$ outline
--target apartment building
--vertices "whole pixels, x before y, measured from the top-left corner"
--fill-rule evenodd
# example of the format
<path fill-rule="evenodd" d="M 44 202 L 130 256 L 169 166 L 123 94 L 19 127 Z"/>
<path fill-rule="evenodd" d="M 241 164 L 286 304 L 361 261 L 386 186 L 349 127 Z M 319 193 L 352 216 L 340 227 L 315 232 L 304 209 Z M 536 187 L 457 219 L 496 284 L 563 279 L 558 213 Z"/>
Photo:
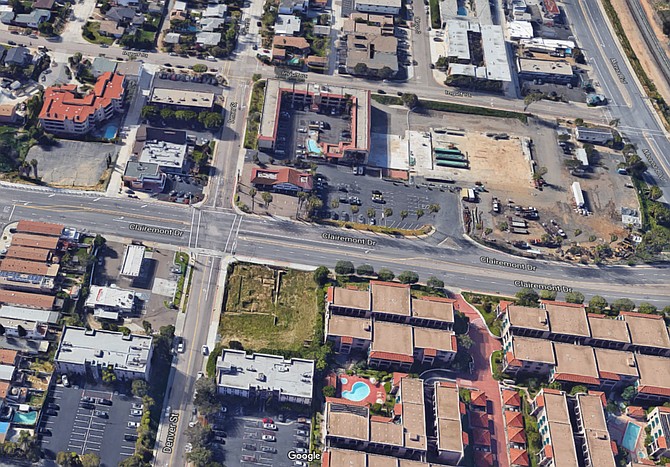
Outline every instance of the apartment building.
<path fill-rule="evenodd" d="M 410 287 L 405 285 L 372 281 L 367 292 L 363 291 L 332 287 L 328 290 L 325 326 L 325 338 L 332 343 L 338 352 L 348 354 L 353 351 L 368 351 L 368 364 L 373 367 L 406 371 L 415 363 L 432 365 L 437 362 L 446 365 L 453 361 L 457 352 L 457 340 L 453 331 L 454 301 L 437 297 L 430 297 L 426 299 L 413 299 L 410 294 Z"/>
<path fill-rule="evenodd" d="M 653 404 L 657 403 L 661 404 L 670 399 L 670 380 L 667 375 L 670 375 L 670 358 L 652 356 L 641 354 L 636 354 L 635 357 L 637 365 L 639 377 L 635 383 L 636 393 L 635 402 L 643 404 Z"/>
<path fill-rule="evenodd" d="M 435 431 L 437 436 L 436 443 L 437 456 L 441 461 L 456 465 L 463 459 L 465 444 L 463 431 L 461 418 L 465 412 L 465 408 L 464 403 L 460 402 L 458 386 L 454 383 L 439 381 L 434 382 L 434 417 Z"/>
<path fill-rule="evenodd" d="M 577 454 L 569 413 L 569 409 L 565 392 L 545 388 L 536 396 L 531 405 L 531 412 L 537 419 L 539 432 L 541 437 L 542 445 L 538 455 L 538 466 L 543 467 L 574 467 L 578 465 Z"/>
<path fill-rule="evenodd" d="M 652 441 L 649 447 L 650 455 L 655 458 L 666 457 L 670 457 L 670 448 L 669 444 L 670 438 L 670 408 L 661 406 L 653 409 L 647 416 L 647 426 L 650 427 L 650 434 Z"/>
<path fill-rule="evenodd" d="M 575 439 L 578 450 L 584 462 L 584 467 L 615 467 L 615 447 L 608 431 L 605 414 L 606 398 L 604 393 L 590 392 L 586 394 L 581 393 L 574 396 L 575 430 Z"/>
<path fill-rule="evenodd" d="M 327 448 L 322 455 L 321 467 L 363 466 L 366 467 L 437 467 L 437 464 L 431 464 L 421 461 L 417 461 L 376 454 L 371 454 L 364 452 L 345 449 L 333 448 Z"/>
<path fill-rule="evenodd" d="M 555 342 L 553 343 L 556 360 L 556 366 L 552 369 L 550 377 L 550 382 L 557 381 L 562 383 L 575 384 L 582 384 L 594 388 L 599 388 L 600 384 L 599 375 L 594 351 L 593 347 L 575 345 Z"/>
<path fill-rule="evenodd" d="M 615 319 L 600 315 L 588 314 L 582 304 L 578 305 L 546 301 L 538 308 L 523 307 L 501 301 L 497 310 L 502 322 L 503 340 L 510 335 L 539 338 L 582 345 L 628 351 L 650 355 L 656 355 L 670 357 L 670 336 L 662 316 L 629 312 L 623 312 Z"/>
<path fill-rule="evenodd" d="M 125 92 L 125 81 L 123 75 L 107 72 L 99 77 L 91 92 L 85 95 L 79 95 L 76 85 L 53 86 L 46 89 L 44 95 L 44 103 L 39 116 L 40 122 L 45 131 L 58 134 L 82 135 L 88 133 L 98 124 L 110 119 L 117 113 L 122 111 Z"/>
<path fill-rule="evenodd" d="M 61 224 L 43 222 L 39 221 L 25 220 L 20 220 L 17 224 L 15 231 L 19 233 L 48 236 L 49 237 L 60 237 L 63 233 L 65 226 Z"/>
<path fill-rule="evenodd" d="M 503 363 L 503 371 L 511 375 L 515 375 L 523 373 L 530 373 L 544 375 L 549 375 L 556 363 L 552 342 L 548 340 L 516 336 L 507 334 L 503 342 L 503 350 L 504 354 Z"/>
<path fill-rule="evenodd" d="M 399 458 L 425 459 L 428 443 L 426 432 L 425 407 L 424 403 L 423 380 L 404 376 L 397 380 L 393 390 L 397 394 L 393 417 L 387 417 L 372 415 L 367 405 L 363 405 L 344 399 L 327 398 L 325 414 L 325 433 L 326 445 L 330 448 L 342 448 L 375 454 L 392 455 Z"/>
<path fill-rule="evenodd" d="M 598 348 L 594 348 L 600 382 L 600 389 L 608 392 L 615 388 L 620 389 L 635 384 L 638 378 L 637 362 L 634 353 L 615 350 Z"/>
<path fill-rule="evenodd" d="M 120 315 L 132 313 L 135 309 L 136 297 L 135 291 L 117 288 L 118 287 L 91 286 L 89 294 L 85 302 L 85 308 L 93 312 L 95 317 L 116 320 Z"/>
<path fill-rule="evenodd" d="M 216 379 L 219 393 L 225 395 L 231 395 L 249 398 L 267 399 L 273 396 L 279 403 L 286 402 L 310 405 L 312 401 L 314 370 L 314 361 L 296 358 L 288 359 L 278 355 L 258 354 L 248 355 L 245 351 L 226 349 L 217 359 L 216 366 Z"/>
<path fill-rule="evenodd" d="M 30 293 L 12 290 L 0 289 L 0 305 L 10 305 L 19 307 L 23 307 L 47 310 L 53 310 L 56 304 L 56 297 L 52 295 L 41 294 L 37 293 Z"/>
<path fill-rule="evenodd" d="M 150 367 L 152 352 L 152 337 L 132 334 L 128 335 L 119 332 L 100 330 L 89 330 L 82 328 L 65 326 L 62 337 L 55 356 L 55 360 L 59 373 L 74 373 L 84 375 L 90 375 L 97 380 L 102 379 L 102 371 L 113 370 L 119 380 L 148 379 L 150 372 Z"/>

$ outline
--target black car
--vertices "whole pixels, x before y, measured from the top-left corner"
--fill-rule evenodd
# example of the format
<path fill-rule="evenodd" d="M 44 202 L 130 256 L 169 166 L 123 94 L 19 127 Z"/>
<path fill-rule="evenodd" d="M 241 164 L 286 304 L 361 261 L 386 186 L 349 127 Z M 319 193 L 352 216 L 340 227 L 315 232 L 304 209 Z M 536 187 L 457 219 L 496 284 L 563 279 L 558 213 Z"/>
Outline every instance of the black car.
<path fill-rule="evenodd" d="M 59 413 L 55 410 L 51 409 L 47 409 L 45 412 L 46 415 L 53 416 L 57 416 L 58 414 Z"/>
<path fill-rule="evenodd" d="M 377 93 L 380 94 L 386 94 L 386 92 L 384 90 L 380 89 L 378 89 Z"/>
<path fill-rule="evenodd" d="M 220 444 L 225 445 L 225 439 L 222 437 L 219 436 L 215 436 L 212 438 L 213 442 Z"/>
<path fill-rule="evenodd" d="M 137 440 L 137 435 L 133 434 L 125 434 L 124 436 L 124 440 L 126 441 L 133 442 Z"/>
<path fill-rule="evenodd" d="M 95 409 L 95 405 L 91 403 L 83 402 L 85 403 L 81 403 L 81 407 L 85 409 L 91 410 Z"/>
<path fill-rule="evenodd" d="M 60 406 L 58 404 L 52 403 L 48 403 L 47 406 L 48 409 L 59 410 L 60 410 Z"/>
<path fill-rule="evenodd" d="M 223 438 L 225 438 L 227 437 L 227 433 L 220 428 L 220 425 L 218 428 L 216 425 L 212 427 L 212 433 L 213 433 L 217 436 L 219 436 Z"/>
<path fill-rule="evenodd" d="M 98 404 L 110 406 L 112 405 L 112 401 L 108 399 L 100 398 L 97 400 Z"/>
<path fill-rule="evenodd" d="M 38 431 L 39 434 L 45 436 L 51 436 L 52 434 L 51 430 L 49 428 L 45 427 L 40 427 Z"/>

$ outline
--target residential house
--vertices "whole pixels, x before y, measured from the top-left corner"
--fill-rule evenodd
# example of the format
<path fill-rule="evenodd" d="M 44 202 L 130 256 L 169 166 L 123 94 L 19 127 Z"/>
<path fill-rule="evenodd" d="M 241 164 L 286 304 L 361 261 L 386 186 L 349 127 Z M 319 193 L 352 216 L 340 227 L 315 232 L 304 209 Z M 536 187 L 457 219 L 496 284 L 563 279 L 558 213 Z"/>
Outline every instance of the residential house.
<path fill-rule="evenodd" d="M 541 439 L 542 447 L 538 454 L 538 466 L 543 467 L 571 467 L 579 465 L 577 455 L 566 395 L 564 392 L 545 388 L 540 391 L 531 404 L 531 412 L 537 419 L 537 424 Z"/>
<path fill-rule="evenodd" d="M 199 32 L 196 36 L 196 43 L 203 46 L 216 46 L 221 40 L 221 33 L 217 32 Z"/>
<path fill-rule="evenodd" d="M 6 66 L 10 66 L 12 65 L 20 67 L 24 67 L 29 65 L 33 61 L 33 57 L 28 49 L 21 46 L 8 49 L 4 61 Z"/>
<path fill-rule="evenodd" d="M 227 4 L 213 3 L 215 4 L 209 4 L 203 12 L 202 15 L 205 18 L 224 18 L 226 14 L 227 10 Z"/>
<path fill-rule="evenodd" d="M 17 122 L 18 118 L 16 111 L 16 104 L 0 104 L 0 123 L 8 124 L 12 124 Z"/>
<path fill-rule="evenodd" d="M 37 293 L 31 293 L 2 289 L 0 289 L 0 305 L 9 305 L 47 310 L 53 310 L 56 304 L 56 296 Z"/>
<path fill-rule="evenodd" d="M 434 389 L 433 396 L 434 398 L 433 405 L 435 413 L 434 418 L 436 437 L 436 443 L 437 455 L 440 461 L 454 465 L 458 465 L 463 458 L 467 437 L 466 433 L 463 430 L 461 419 L 465 412 L 465 406 L 460 400 L 458 386 L 454 383 L 443 381 L 435 381 L 433 388 Z"/>
<path fill-rule="evenodd" d="M 178 33 L 171 32 L 164 35 L 163 42 L 166 44 L 178 44 L 180 40 L 180 34 Z"/>
<path fill-rule="evenodd" d="M 48 328 L 46 324 L 28 320 L 4 318 L 0 317 L 0 323 L 4 330 L 4 335 L 8 337 L 16 337 L 28 339 L 41 340 L 45 339 L 47 334 Z"/>
<path fill-rule="evenodd" d="M 667 376 L 670 374 L 670 358 L 646 355 L 642 354 L 635 354 L 639 378 L 635 383 L 636 394 L 635 399 L 636 403 L 640 403 L 641 405 L 660 404 L 670 400 L 670 381 Z"/>
<path fill-rule="evenodd" d="M 608 349 L 594 348 L 598 370 L 599 377 L 601 384 L 600 389 L 604 391 L 609 391 L 616 388 L 621 389 L 633 385 L 638 379 L 637 363 L 634 354 L 630 352 L 621 351 Z"/>
<path fill-rule="evenodd" d="M 94 315 L 99 318 L 117 320 L 119 316 L 131 314 L 135 311 L 136 299 L 136 293 L 132 290 L 127 290 L 114 287 L 97 286 L 93 285 L 87 298 L 84 305 L 88 310 L 93 311 Z"/>
<path fill-rule="evenodd" d="M 581 384 L 591 388 L 600 388 L 600 383 L 598 369 L 595 357 L 595 353 L 592 347 L 553 342 L 556 361 L 556 366 L 552 368 L 550 382 L 557 381 L 562 383 L 575 384 Z"/>
<path fill-rule="evenodd" d="M 360 12 L 369 13 L 376 13 L 394 15 L 398 15 L 402 7 L 402 0 L 355 0 L 355 9 Z"/>
<path fill-rule="evenodd" d="M 108 59 L 104 57 L 95 57 L 92 63 L 91 67 L 91 71 L 94 77 L 98 78 L 105 73 L 115 73 L 116 69 L 117 62 Z"/>
<path fill-rule="evenodd" d="M 308 9 L 309 4 L 308 0 L 280 0 L 278 13 L 280 14 L 289 15 L 295 13 L 306 13 Z"/>
<path fill-rule="evenodd" d="M 148 380 L 153 349 L 152 345 L 153 337 L 133 334 L 126 335 L 120 332 L 80 328 L 67 326 L 63 330 L 62 336 L 54 360 L 59 373 L 71 373 L 90 376 L 99 381 L 104 371 L 113 371 L 117 379 L 128 381 L 136 379 Z"/>
<path fill-rule="evenodd" d="M 32 9 L 35 10 L 41 9 L 42 10 L 48 10 L 48 11 L 52 10 L 55 4 L 55 0 L 34 0 L 32 4 Z"/>
<path fill-rule="evenodd" d="M 125 32 L 126 28 L 115 21 L 106 19 L 99 22 L 99 33 L 104 36 L 118 39 L 122 37 Z"/>
<path fill-rule="evenodd" d="M 583 458 L 585 467 L 616 467 L 615 455 L 617 451 L 613 441 L 609 434 L 605 412 L 607 401 L 603 392 L 590 392 L 587 394 L 579 393 L 574 396 L 575 414 L 575 439 L 578 451 Z"/>
<path fill-rule="evenodd" d="M 115 22 L 118 26 L 129 26 L 135 21 L 136 15 L 138 15 L 143 18 L 142 15 L 137 13 L 135 9 L 127 7 L 116 6 L 109 9 L 105 15 L 105 19 Z"/>
<path fill-rule="evenodd" d="M 292 15 L 282 15 L 278 15 L 276 20 L 274 29 L 276 35 L 287 36 L 293 36 L 297 35 L 300 31 L 301 27 L 301 21 L 300 17 Z"/>
<path fill-rule="evenodd" d="M 503 371 L 511 375 L 515 376 L 519 374 L 530 374 L 549 375 L 556 364 L 552 342 L 547 340 L 510 335 L 505 338 L 503 342 Z"/>
<path fill-rule="evenodd" d="M 129 161 L 126 166 L 123 177 L 124 184 L 134 190 L 146 191 L 160 193 L 165 187 L 167 177 L 161 170 L 157 163 L 145 163 L 134 161 Z"/>
<path fill-rule="evenodd" d="M 41 124 L 45 131 L 53 133 L 81 135 L 88 133 L 98 124 L 104 122 L 123 110 L 125 91 L 125 84 L 123 75 L 106 72 L 99 77 L 91 92 L 83 96 L 78 95 L 76 85 L 69 85 L 57 87 L 50 87 L 45 90 L 43 106 L 39 116 Z"/>
<path fill-rule="evenodd" d="M 17 224 L 14 230 L 18 233 L 38 235 L 50 237 L 61 237 L 64 233 L 65 226 L 62 224 L 22 219 Z"/>
<path fill-rule="evenodd" d="M 280 193 L 294 194 L 300 192 L 311 192 L 313 188 L 313 178 L 311 174 L 306 172 L 301 172 L 292 168 L 285 167 L 274 169 L 269 169 L 254 167 L 252 170 L 250 183 L 256 188 L 264 190 L 271 190 Z"/>
<path fill-rule="evenodd" d="M 204 17 L 199 20 L 199 26 L 201 31 L 206 32 L 213 32 L 223 27 L 225 23 L 225 19 L 216 17 Z M 179 36 L 177 33 L 177 40 Z"/>
<path fill-rule="evenodd" d="M 280 60 L 285 60 L 287 52 L 288 53 L 301 56 L 307 53 L 310 49 L 310 45 L 304 37 L 282 36 L 275 35 L 273 39 L 273 47 L 272 51 L 273 59 Z"/>
<path fill-rule="evenodd" d="M 219 393 L 223 395 L 230 395 L 257 400 L 262 400 L 273 398 L 280 403 L 294 403 L 309 406 L 312 402 L 313 393 L 314 361 L 296 358 L 288 359 L 278 355 L 256 354 L 248 355 L 245 351 L 225 349 L 216 361 L 216 381 Z"/>
<path fill-rule="evenodd" d="M 670 457 L 670 408 L 662 406 L 654 408 L 647 416 L 647 425 L 650 429 L 651 442 L 649 446 L 649 451 L 651 456 L 656 459 L 663 457 Z"/>
<path fill-rule="evenodd" d="M 49 10 L 37 9 L 28 13 L 22 14 L 17 14 L 13 20 L 14 24 L 19 26 L 33 28 L 38 28 L 41 23 L 48 21 L 51 17 L 51 13 Z"/>

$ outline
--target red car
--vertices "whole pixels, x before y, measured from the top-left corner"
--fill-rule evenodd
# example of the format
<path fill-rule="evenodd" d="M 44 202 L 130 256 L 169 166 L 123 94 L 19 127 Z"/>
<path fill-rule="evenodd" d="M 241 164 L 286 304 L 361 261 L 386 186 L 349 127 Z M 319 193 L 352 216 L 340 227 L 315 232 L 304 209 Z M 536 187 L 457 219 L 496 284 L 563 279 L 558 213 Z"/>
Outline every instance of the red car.
<path fill-rule="evenodd" d="M 270 424 L 274 424 L 274 421 L 270 418 L 265 418 L 261 421 L 265 424 L 266 423 Z"/>

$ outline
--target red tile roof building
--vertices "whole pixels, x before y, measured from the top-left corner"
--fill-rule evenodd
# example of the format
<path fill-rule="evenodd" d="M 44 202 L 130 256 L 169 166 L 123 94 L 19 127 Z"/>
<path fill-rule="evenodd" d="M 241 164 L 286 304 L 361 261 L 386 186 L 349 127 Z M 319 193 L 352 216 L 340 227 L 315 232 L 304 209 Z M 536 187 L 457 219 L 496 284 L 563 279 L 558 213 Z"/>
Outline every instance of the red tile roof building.
<path fill-rule="evenodd" d="M 40 235 L 55 237 L 61 237 L 64 228 L 64 224 L 58 224 L 28 220 L 20 220 L 17 225 L 16 232 L 29 234 Z"/>
<path fill-rule="evenodd" d="M 69 85 L 46 88 L 44 95 L 44 103 L 39 116 L 42 127 L 48 132 L 66 134 L 85 134 L 94 128 L 96 124 L 103 122 L 113 117 L 114 113 L 122 110 L 125 91 L 124 82 L 124 76 L 110 72 L 106 72 L 99 77 L 92 91 L 82 97 L 76 95 L 76 85 Z"/>
<path fill-rule="evenodd" d="M 257 187 L 271 188 L 276 191 L 283 192 L 310 192 L 313 187 L 313 178 L 311 174 L 286 167 L 274 169 L 266 169 L 256 167 L 252 169 L 251 178 L 251 184 Z"/>

